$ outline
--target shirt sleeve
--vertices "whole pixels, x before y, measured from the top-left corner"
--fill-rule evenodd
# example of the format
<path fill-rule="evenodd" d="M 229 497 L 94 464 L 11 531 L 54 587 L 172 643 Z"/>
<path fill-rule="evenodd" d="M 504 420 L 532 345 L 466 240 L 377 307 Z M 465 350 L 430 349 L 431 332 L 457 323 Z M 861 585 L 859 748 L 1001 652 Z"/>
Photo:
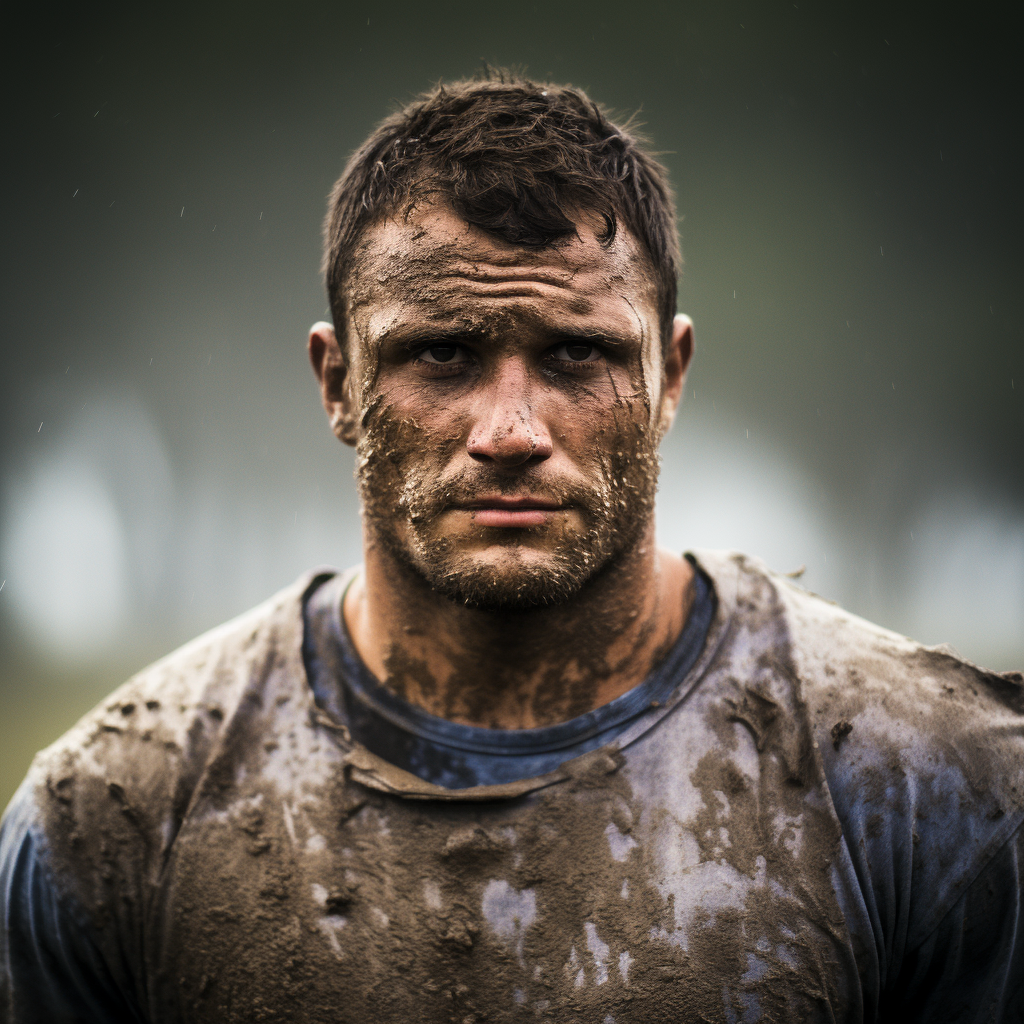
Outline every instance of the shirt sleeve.
<path fill-rule="evenodd" d="M 883 996 L 881 1019 L 934 1024 L 1013 1024 L 1024 1020 L 1024 825 L 1003 845 L 932 933 L 905 956 L 903 967 L 891 990 Z"/>
<path fill-rule="evenodd" d="M 14 797 L 0 825 L 0 993 L 0 1016 L 6 1024 L 131 1024 L 145 1020 L 126 995 L 118 989 L 80 908 L 58 894 L 46 865 L 31 789 L 27 781 Z"/>

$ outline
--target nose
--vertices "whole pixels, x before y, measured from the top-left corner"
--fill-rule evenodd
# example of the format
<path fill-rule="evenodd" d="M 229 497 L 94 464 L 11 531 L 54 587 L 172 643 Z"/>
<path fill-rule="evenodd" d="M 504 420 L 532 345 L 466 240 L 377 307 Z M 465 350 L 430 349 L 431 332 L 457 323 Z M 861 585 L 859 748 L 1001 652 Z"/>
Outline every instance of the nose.
<path fill-rule="evenodd" d="M 512 467 L 545 460 L 552 455 L 552 440 L 549 430 L 535 411 L 529 372 L 518 360 L 510 360 L 499 371 L 488 387 L 481 389 L 478 413 L 467 442 L 467 450 L 473 459 L 483 462 L 494 462 L 501 466 Z"/>

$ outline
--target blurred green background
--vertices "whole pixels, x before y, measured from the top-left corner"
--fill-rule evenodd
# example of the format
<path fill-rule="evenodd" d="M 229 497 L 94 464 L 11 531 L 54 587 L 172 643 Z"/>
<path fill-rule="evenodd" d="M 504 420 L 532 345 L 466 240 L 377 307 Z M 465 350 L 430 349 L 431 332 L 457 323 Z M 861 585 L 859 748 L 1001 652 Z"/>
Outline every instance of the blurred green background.
<path fill-rule="evenodd" d="M 316 4 L 26 5 L 5 8 L 2 327 L 0 399 L 0 804 L 6 802 L 33 755 L 128 674 L 202 630 L 257 602 L 313 564 L 358 562 L 359 539 L 349 451 L 334 442 L 324 423 L 303 349 L 308 324 L 326 314 L 317 265 L 324 198 L 347 156 L 379 118 L 435 79 L 470 74 L 486 62 L 524 66 L 532 76 L 577 84 L 625 116 L 638 110 L 677 187 L 686 265 L 679 303 L 696 320 L 698 351 L 683 412 L 666 446 L 658 529 L 671 546 L 741 547 L 784 572 L 806 564 L 806 585 L 883 624 L 1003 670 L 1024 666 L 1024 355 L 1021 283 L 1021 5 L 849 4 L 817 2 Z"/>

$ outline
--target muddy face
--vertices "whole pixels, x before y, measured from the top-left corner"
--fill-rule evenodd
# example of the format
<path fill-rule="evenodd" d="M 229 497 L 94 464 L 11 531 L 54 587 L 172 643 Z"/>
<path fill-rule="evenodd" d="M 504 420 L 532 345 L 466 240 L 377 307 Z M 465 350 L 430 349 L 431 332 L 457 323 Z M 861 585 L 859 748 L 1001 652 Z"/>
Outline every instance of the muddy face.
<path fill-rule="evenodd" d="M 633 549 L 651 526 L 656 482 L 662 369 L 653 290 L 635 245 L 623 232 L 605 249 L 587 224 L 581 224 L 578 236 L 540 253 L 506 246 L 444 211 L 428 208 L 405 219 L 388 221 L 369 234 L 356 260 L 348 297 L 351 412 L 357 420 L 358 479 L 368 538 L 446 597 L 482 609 L 520 609 L 566 602 L 607 566 Z"/>

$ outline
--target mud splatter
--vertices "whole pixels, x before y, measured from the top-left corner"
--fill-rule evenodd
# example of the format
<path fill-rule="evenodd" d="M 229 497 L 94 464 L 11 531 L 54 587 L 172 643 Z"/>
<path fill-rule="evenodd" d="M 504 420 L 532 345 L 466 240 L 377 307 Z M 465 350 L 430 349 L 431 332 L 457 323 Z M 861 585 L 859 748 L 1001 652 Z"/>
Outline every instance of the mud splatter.
<path fill-rule="evenodd" d="M 834 749 L 838 750 L 842 741 L 853 731 L 853 724 L 844 719 L 840 719 L 831 727 L 830 734 Z"/>
<path fill-rule="evenodd" d="M 133 994 L 153 1022 L 361 1021 L 614 1021 L 859 1020 L 880 992 L 876 944 L 894 941 L 857 922 L 863 884 L 873 884 L 896 828 L 905 828 L 914 888 L 898 905 L 896 925 L 911 948 L 958 899 L 953 821 L 974 831 L 977 867 L 1022 820 L 1024 772 L 1014 679 L 990 674 L 867 625 L 766 575 L 744 559 L 706 558 L 720 598 L 715 645 L 697 685 L 667 703 L 625 749 L 604 749 L 565 765 L 558 781 L 496 790 L 486 799 L 410 799 L 360 784 L 343 728 L 328 728 L 306 684 L 301 662 L 301 583 L 269 606 L 174 655 L 129 684 L 36 761 L 33 771 L 52 873 L 89 918 L 116 985 Z M 840 719 L 855 725 L 836 752 L 830 730 Z"/>
<path fill-rule="evenodd" d="M 674 570 L 681 579 L 670 600 L 654 585 L 653 514 L 661 431 L 660 400 L 663 373 L 648 280 L 626 233 L 610 253 L 585 232 L 543 252 L 526 252 L 497 242 L 441 211 L 430 210 L 384 224 L 363 239 L 350 276 L 346 344 L 351 366 L 352 415 L 358 415 L 357 476 L 363 509 L 371 625 L 352 632 L 368 665 L 392 691 L 440 716 L 495 727 L 546 725 L 585 712 L 638 683 L 678 633 L 685 615 L 687 570 Z M 521 418 L 529 432 L 534 400 L 558 409 L 545 420 L 561 447 L 562 462 L 528 458 L 514 465 L 467 457 L 467 438 L 472 432 L 476 365 L 457 376 L 427 380 L 410 371 L 410 350 L 443 326 L 445 337 L 519 357 L 540 337 L 547 346 L 563 305 L 596 339 L 620 350 L 597 376 L 578 377 L 533 363 Z M 566 509 L 541 529 L 493 532 L 500 557 L 482 558 L 465 548 L 446 514 L 490 493 L 539 495 Z"/>
<path fill-rule="evenodd" d="M 344 732 L 321 726 L 301 670 L 299 592 L 264 616 L 263 639 L 253 644 L 247 622 L 130 685 L 127 695 L 163 743 L 143 743 L 135 731 L 107 734 L 99 727 L 120 709 L 94 714 L 72 742 L 38 763 L 58 874 L 75 880 L 76 897 L 101 925 L 101 940 L 154 1021 L 337 1020 L 340 1010 L 352 1020 L 509 1021 L 524 1019 L 637 1022 L 740 1019 L 756 1005 L 766 1019 L 844 1018 L 844 978 L 856 977 L 830 877 L 839 828 L 822 797 L 824 782 L 778 612 L 767 586 L 753 593 L 747 631 L 736 625 L 693 696 L 629 751 L 601 750 L 565 766 L 564 781 L 532 792 L 477 802 L 410 800 L 366 788 L 351 777 Z M 753 636 L 773 657 L 747 661 Z M 126 819 L 124 806 L 144 810 L 136 824 Z M 219 722 L 205 711 L 213 704 L 225 712 Z M 157 692 L 161 708 L 140 711 Z"/>

